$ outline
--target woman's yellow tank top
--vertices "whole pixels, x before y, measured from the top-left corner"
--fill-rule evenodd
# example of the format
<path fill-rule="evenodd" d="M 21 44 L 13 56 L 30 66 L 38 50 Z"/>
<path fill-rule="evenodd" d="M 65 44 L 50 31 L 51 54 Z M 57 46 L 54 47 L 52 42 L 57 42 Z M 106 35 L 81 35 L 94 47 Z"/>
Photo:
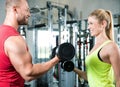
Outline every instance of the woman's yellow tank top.
<path fill-rule="evenodd" d="M 86 57 L 85 62 L 86 66 L 86 70 L 87 74 L 89 87 L 115 87 L 113 74 L 113 70 L 110 64 L 106 63 L 102 61 L 98 58 L 98 53 L 101 48 L 106 45 L 110 42 L 112 41 L 109 40 L 105 42 L 102 44 L 102 45 L 89 55 Z"/>

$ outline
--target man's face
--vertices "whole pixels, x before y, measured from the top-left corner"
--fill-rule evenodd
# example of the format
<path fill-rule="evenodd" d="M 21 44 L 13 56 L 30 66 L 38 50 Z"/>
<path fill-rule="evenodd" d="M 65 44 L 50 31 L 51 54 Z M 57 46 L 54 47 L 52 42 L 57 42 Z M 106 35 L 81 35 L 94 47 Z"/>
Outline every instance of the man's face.
<path fill-rule="evenodd" d="M 19 25 L 27 25 L 28 24 L 28 20 L 30 16 L 30 13 L 28 4 L 26 0 L 21 0 L 21 3 L 17 9 L 18 9 L 17 20 Z"/>

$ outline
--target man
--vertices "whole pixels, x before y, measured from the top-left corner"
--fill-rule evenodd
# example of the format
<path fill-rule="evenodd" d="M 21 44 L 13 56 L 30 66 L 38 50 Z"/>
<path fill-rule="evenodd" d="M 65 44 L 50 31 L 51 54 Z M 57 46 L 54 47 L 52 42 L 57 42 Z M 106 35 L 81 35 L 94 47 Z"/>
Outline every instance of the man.
<path fill-rule="evenodd" d="M 17 32 L 19 25 L 24 25 L 28 24 L 28 19 L 30 16 L 29 7 L 27 1 L 28 0 L 6 0 L 6 17 L 4 22 L 3 25 L 0 26 L 0 42 L 1 40 L 0 47 L 0 87 L 24 87 L 24 80 L 29 81 L 30 81 L 39 77 L 44 74 L 49 70 L 56 64 L 59 62 L 59 58 L 56 56 L 52 59 L 49 61 L 44 63 L 32 64 L 32 58 L 27 45 L 25 41 L 21 35 Z"/>

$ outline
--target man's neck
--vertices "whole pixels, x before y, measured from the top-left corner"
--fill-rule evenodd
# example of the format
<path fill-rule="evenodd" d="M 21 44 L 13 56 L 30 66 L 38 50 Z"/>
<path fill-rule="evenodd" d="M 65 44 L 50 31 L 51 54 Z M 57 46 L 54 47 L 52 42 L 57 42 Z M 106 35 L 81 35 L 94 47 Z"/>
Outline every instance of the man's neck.
<path fill-rule="evenodd" d="M 13 16 L 15 15 L 6 15 L 6 16 L 5 20 L 3 24 L 6 25 L 12 26 L 13 27 L 17 30 L 19 26 L 17 22 L 15 17 Z"/>

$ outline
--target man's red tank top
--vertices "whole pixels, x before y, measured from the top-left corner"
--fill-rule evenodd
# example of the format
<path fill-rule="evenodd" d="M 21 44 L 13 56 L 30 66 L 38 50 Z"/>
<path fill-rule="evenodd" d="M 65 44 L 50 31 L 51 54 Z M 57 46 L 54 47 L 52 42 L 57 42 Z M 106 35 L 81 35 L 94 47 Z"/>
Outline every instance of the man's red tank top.
<path fill-rule="evenodd" d="M 15 36 L 20 35 L 13 27 L 5 25 L 1 25 L 0 28 L 0 87 L 24 87 L 24 80 L 20 75 L 15 69 L 13 65 L 11 63 L 9 57 L 5 54 L 4 47 L 4 43 L 7 38 L 11 36 Z"/>

